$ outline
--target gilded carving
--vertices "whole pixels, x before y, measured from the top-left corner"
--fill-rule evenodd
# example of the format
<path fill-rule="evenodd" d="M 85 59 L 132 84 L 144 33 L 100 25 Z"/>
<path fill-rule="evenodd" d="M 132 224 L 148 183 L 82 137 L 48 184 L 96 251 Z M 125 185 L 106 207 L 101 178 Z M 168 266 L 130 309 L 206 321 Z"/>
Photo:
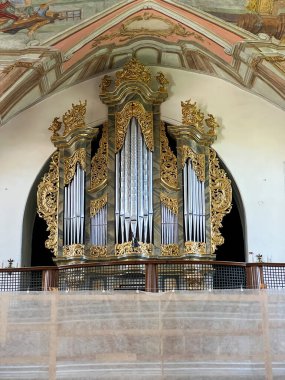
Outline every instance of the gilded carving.
<path fill-rule="evenodd" d="M 55 256 L 57 256 L 58 250 L 57 243 L 58 245 L 58 218 L 57 214 L 58 208 L 59 175 L 58 162 L 59 164 L 59 152 L 55 152 L 51 158 L 51 162 L 49 168 L 49 172 L 45 174 L 40 183 L 38 187 L 37 194 L 37 209 L 38 215 L 46 221 L 47 225 L 47 231 L 49 231 L 49 236 L 45 243 L 45 247 L 51 250 Z"/>
<path fill-rule="evenodd" d="M 72 131 L 76 129 L 85 127 L 85 122 L 84 118 L 86 113 L 86 108 L 87 100 L 82 104 L 80 100 L 79 104 L 72 104 L 72 108 L 66 112 L 63 116 L 61 122 L 59 117 L 55 117 L 51 125 L 48 129 L 53 132 L 51 139 L 53 140 L 59 136 L 59 132 L 63 124 L 64 126 L 63 137 Z"/>
<path fill-rule="evenodd" d="M 89 250 L 88 257 L 89 258 L 95 258 L 106 257 L 107 255 L 107 247 L 105 246 L 100 246 L 92 245 Z"/>
<path fill-rule="evenodd" d="M 91 161 L 91 192 L 101 187 L 106 183 L 108 174 L 108 126 L 105 122 L 103 129 L 102 135 L 99 144 L 98 150 L 94 156 Z"/>
<path fill-rule="evenodd" d="M 246 8 L 250 11 L 255 12 L 261 14 L 272 14 L 274 0 L 249 0 L 247 5 Z"/>
<path fill-rule="evenodd" d="M 177 244 L 169 244 L 165 245 L 161 245 L 161 256 L 179 256 L 179 245 Z"/>
<path fill-rule="evenodd" d="M 138 120 L 147 146 L 149 150 L 154 151 L 153 130 L 153 116 L 152 112 L 148 112 L 144 109 L 143 105 L 137 102 L 128 102 L 124 107 L 122 111 L 116 113 L 116 123 L 115 144 L 116 152 L 120 151 L 123 145 L 125 138 L 130 119 L 134 117 Z"/>
<path fill-rule="evenodd" d="M 183 145 L 181 149 L 182 149 L 182 166 L 184 166 L 187 160 L 187 159 L 191 159 L 192 165 L 195 172 L 199 180 L 204 182 L 205 180 L 205 155 L 203 154 L 199 154 L 195 152 L 191 149 L 191 147 Z"/>
<path fill-rule="evenodd" d="M 115 245 L 115 256 L 139 255 L 148 257 L 152 255 L 153 245 L 148 243 L 146 243 L 138 242 L 139 247 L 134 247 L 132 246 L 132 242 L 126 242 L 124 243 Z"/>
<path fill-rule="evenodd" d="M 97 46 L 103 41 L 110 41 L 110 42 L 114 39 L 119 39 L 120 42 L 125 42 L 131 38 L 135 38 L 139 36 L 150 36 L 162 38 L 166 38 L 172 36 L 177 36 L 181 37 L 186 38 L 192 37 L 200 41 L 204 41 L 204 39 L 201 35 L 197 33 L 192 31 L 188 31 L 185 27 L 178 23 L 174 23 L 168 19 L 160 17 L 154 14 L 147 12 L 146 11 L 143 15 L 139 15 L 134 17 L 123 23 L 118 31 L 108 34 L 103 35 L 96 38 L 93 43 L 93 47 Z"/>
<path fill-rule="evenodd" d="M 185 125 L 192 125 L 196 127 L 200 132 L 204 133 L 204 127 L 203 125 L 204 115 L 197 106 L 196 103 L 191 104 L 191 100 L 184 101 L 186 102 L 181 101 L 182 113 L 182 124 Z"/>
<path fill-rule="evenodd" d="M 75 257 L 82 257 L 84 254 L 84 245 L 80 244 L 74 244 L 72 245 L 68 245 L 63 247 L 63 257 L 68 257 L 66 258 Z"/>
<path fill-rule="evenodd" d="M 76 168 L 76 164 L 79 163 L 82 169 L 86 171 L 86 151 L 84 148 L 80 148 L 70 157 L 64 159 L 64 184 L 67 185 L 70 183 L 74 176 Z"/>
<path fill-rule="evenodd" d="M 122 83 L 128 81 L 136 81 L 143 82 L 147 84 L 150 84 L 151 78 L 151 74 L 149 69 L 147 68 L 140 62 L 135 58 L 132 58 L 130 61 L 125 64 L 123 70 L 116 73 L 116 78 L 115 85 L 118 86 Z"/>
<path fill-rule="evenodd" d="M 80 100 L 79 104 L 72 104 L 72 109 L 68 110 L 63 116 L 63 123 L 65 128 L 63 134 L 64 136 L 75 129 L 85 127 L 85 122 L 84 117 L 85 119 L 87 101 L 83 102 L 82 104 Z"/>
<path fill-rule="evenodd" d="M 227 177 L 225 172 L 219 165 L 218 159 L 214 150 L 210 148 L 210 161 L 209 176 L 210 174 L 209 183 L 210 190 L 211 208 L 211 253 L 214 253 L 218 245 L 222 245 L 224 243 L 224 239 L 221 234 L 220 229 L 222 226 L 222 221 L 225 215 L 231 211 L 232 203 L 232 192 L 231 181 Z"/>
<path fill-rule="evenodd" d="M 161 123 L 160 130 L 161 158 L 160 156 L 161 181 L 169 187 L 174 189 L 178 189 L 178 178 L 177 163 L 177 159 L 175 155 L 169 146 L 168 140 L 165 131 L 164 123 Z"/>
<path fill-rule="evenodd" d="M 158 72 L 156 76 L 157 82 L 158 82 L 160 86 L 158 90 L 161 92 L 167 92 L 167 87 L 169 83 L 169 82 L 166 78 L 162 72 Z"/>
<path fill-rule="evenodd" d="M 107 204 L 107 194 L 97 199 L 93 200 L 91 200 L 90 205 L 90 216 L 93 217 Z"/>
<path fill-rule="evenodd" d="M 107 92 L 107 91 L 112 83 L 112 79 L 111 76 L 107 75 L 105 75 L 102 80 L 100 86 L 101 92 L 102 94 L 106 92 Z"/>
<path fill-rule="evenodd" d="M 212 114 L 208 114 L 208 118 L 204 120 L 208 128 L 207 134 L 211 136 L 216 136 L 217 134 L 217 130 L 219 127 L 219 125 Z"/>
<path fill-rule="evenodd" d="M 176 215 L 178 215 L 178 200 L 174 198 L 172 198 L 168 196 L 164 193 L 161 193 L 160 196 L 161 203 L 163 204 Z"/>
<path fill-rule="evenodd" d="M 189 241 L 185 242 L 185 253 L 188 254 L 194 254 L 205 255 L 206 253 L 206 243 L 204 242 L 200 242 Z"/>

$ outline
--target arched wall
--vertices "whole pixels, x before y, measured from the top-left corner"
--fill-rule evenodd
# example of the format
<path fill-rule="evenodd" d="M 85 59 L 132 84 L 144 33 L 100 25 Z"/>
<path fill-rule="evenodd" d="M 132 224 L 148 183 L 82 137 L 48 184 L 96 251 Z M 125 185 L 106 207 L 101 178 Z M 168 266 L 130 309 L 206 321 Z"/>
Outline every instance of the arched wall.
<path fill-rule="evenodd" d="M 248 250 L 257 253 L 262 253 L 265 260 L 269 257 L 274 261 L 284 262 L 285 235 L 283 229 L 285 220 L 284 173 L 285 112 L 260 98 L 219 79 L 181 70 L 163 69 L 170 82 L 169 97 L 161 108 L 161 118 L 170 123 L 177 124 L 181 123 L 181 114 L 180 101 L 190 98 L 198 104 L 203 112 L 215 114 L 221 126 L 217 140 L 214 147 L 233 175 L 243 199 L 247 221 Z M 87 99 L 87 110 L 86 119 L 87 123 L 101 124 L 107 117 L 107 109 L 99 100 L 98 91 L 101 78 L 95 78 L 55 94 L 16 116 L 0 129 L 0 260 L 6 264 L 9 257 L 20 263 L 24 212 L 30 189 L 44 163 L 54 150 L 48 129 L 53 117 L 60 116 L 76 102 Z"/>

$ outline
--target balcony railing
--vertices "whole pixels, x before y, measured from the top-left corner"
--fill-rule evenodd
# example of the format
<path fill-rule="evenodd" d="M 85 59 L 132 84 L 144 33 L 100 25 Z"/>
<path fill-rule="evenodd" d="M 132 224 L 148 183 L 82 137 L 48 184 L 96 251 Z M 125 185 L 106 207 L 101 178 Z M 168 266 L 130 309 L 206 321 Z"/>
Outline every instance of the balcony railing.
<path fill-rule="evenodd" d="M 190 291 L 195 290 L 234 289 L 258 289 L 263 288 L 276 289 L 285 287 L 285 263 L 251 263 L 204 261 L 192 261 L 179 259 L 171 260 L 152 260 L 137 260 L 100 262 L 56 267 L 4 268 L 0 269 L 0 291 L 44 291 L 51 290 L 68 291 L 89 290 L 104 291 L 127 290 L 141 290 L 151 292 L 162 292 L 176 290 Z"/>

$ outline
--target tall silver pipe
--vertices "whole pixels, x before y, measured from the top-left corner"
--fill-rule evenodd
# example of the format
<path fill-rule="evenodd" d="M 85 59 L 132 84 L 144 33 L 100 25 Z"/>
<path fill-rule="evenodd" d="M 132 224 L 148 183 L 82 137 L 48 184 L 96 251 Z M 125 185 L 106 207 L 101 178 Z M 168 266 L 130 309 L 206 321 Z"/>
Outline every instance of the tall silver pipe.
<path fill-rule="evenodd" d="M 131 195 L 130 193 L 131 207 L 130 211 L 131 217 L 131 227 L 132 235 L 136 237 L 137 221 L 137 205 L 138 183 L 138 174 L 137 151 L 137 128 L 138 128 L 136 119 L 134 117 L 131 119 L 130 132 L 131 136 L 130 141 L 130 151 L 131 163 L 130 167 L 131 171 L 131 181 L 130 185 Z"/>
<path fill-rule="evenodd" d="M 183 168 L 183 188 L 184 212 L 184 225 L 185 241 L 188 241 L 188 221 L 189 217 L 188 212 L 189 214 L 188 207 L 188 188 L 187 184 L 188 180 L 187 175 L 187 170 L 188 164 L 187 166 L 186 162 Z"/>
<path fill-rule="evenodd" d="M 125 150 L 125 142 L 124 144 L 119 154 L 120 154 L 120 185 L 116 191 L 119 192 L 120 196 L 120 212 L 121 232 L 121 242 L 124 243 L 125 241 L 124 235 L 125 227 L 124 229 L 125 221 L 125 198 L 124 194 L 125 188 Z"/>
<path fill-rule="evenodd" d="M 129 124 L 127 131 L 125 141 L 125 171 L 126 175 L 125 180 L 125 189 L 124 193 L 125 201 L 125 228 L 126 240 L 124 241 L 128 241 L 130 233 L 129 234 L 130 228 L 130 215 L 131 201 L 130 194 L 131 176 L 130 157 L 131 153 L 130 140 L 130 126 Z"/>
<path fill-rule="evenodd" d="M 153 159 L 153 155 L 151 151 L 149 150 L 147 151 L 148 155 L 148 164 L 149 174 L 148 178 L 149 184 L 149 234 L 150 238 L 149 242 L 152 243 L 153 239 L 152 240 L 153 224 L 153 178 L 152 173 Z"/>
<path fill-rule="evenodd" d="M 148 198 L 149 191 L 148 186 L 148 151 L 144 140 L 143 142 L 143 171 L 144 179 L 143 177 L 144 185 L 144 192 L 143 190 L 144 200 L 143 205 L 144 211 L 143 209 L 144 215 L 144 237 L 143 242 L 147 242 L 148 224 L 148 218 L 149 214 L 148 205 L 149 207 Z"/>
<path fill-rule="evenodd" d="M 119 197 L 120 199 L 119 193 L 120 195 L 120 154 L 118 153 L 116 153 L 115 157 L 116 161 L 115 172 L 116 179 L 115 186 L 115 228 L 116 244 L 118 244 L 119 240 L 119 234 L 120 210 Z"/>
<path fill-rule="evenodd" d="M 143 214 L 144 216 L 143 209 L 143 192 L 144 194 L 143 187 L 143 137 L 139 123 L 137 123 L 138 125 L 138 223 L 139 241 L 143 241 Z"/>
<path fill-rule="evenodd" d="M 193 224 L 193 175 L 192 164 L 190 159 L 189 158 L 187 162 L 187 166 L 188 188 L 188 223 L 189 237 L 189 241 L 192 241 L 193 237 L 192 238 Z"/>

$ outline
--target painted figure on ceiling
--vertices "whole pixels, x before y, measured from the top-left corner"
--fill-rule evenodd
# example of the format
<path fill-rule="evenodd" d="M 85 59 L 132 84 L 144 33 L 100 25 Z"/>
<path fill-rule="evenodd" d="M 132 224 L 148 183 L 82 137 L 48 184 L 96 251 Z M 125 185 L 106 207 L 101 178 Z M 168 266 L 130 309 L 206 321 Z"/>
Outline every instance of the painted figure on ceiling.
<path fill-rule="evenodd" d="M 51 11 L 49 5 L 52 1 L 45 3 L 41 4 L 37 7 L 33 7 L 31 0 L 25 0 L 25 6 L 20 8 L 16 8 L 10 1 L 0 0 L 0 31 L 5 33 L 14 34 L 23 29 L 27 29 L 29 30 L 28 34 L 30 35 L 34 33 L 37 29 L 47 24 L 52 23 L 56 20 L 61 20 L 65 17 L 58 12 Z"/>

